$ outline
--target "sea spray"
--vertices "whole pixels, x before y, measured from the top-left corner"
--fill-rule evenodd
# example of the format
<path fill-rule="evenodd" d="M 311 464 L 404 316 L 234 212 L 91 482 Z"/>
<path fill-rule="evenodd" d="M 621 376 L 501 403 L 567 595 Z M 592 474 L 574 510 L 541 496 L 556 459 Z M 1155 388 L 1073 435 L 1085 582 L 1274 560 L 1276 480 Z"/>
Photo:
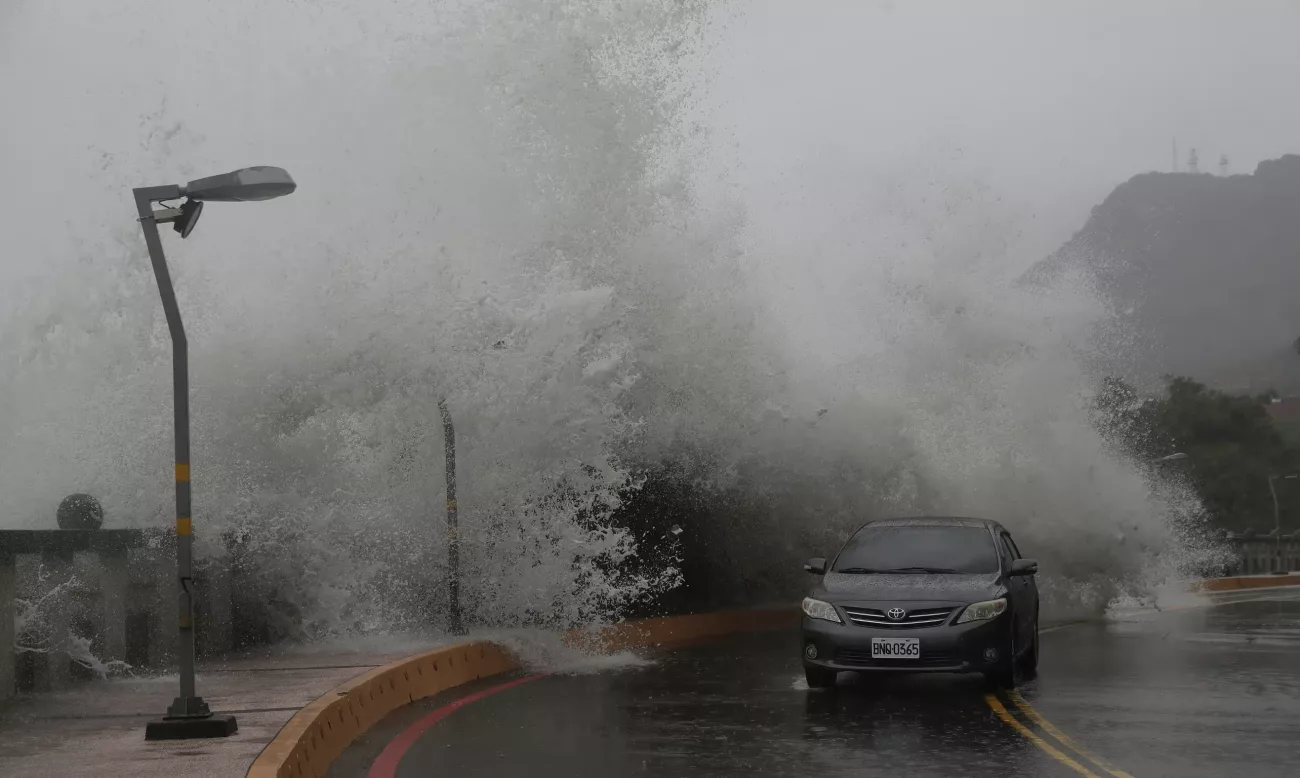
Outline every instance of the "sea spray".
<path fill-rule="evenodd" d="M 16 11 L 10 63 L 41 54 L 41 88 L 15 88 L 29 71 L 0 72 L 16 122 L 2 170 L 33 188 L 0 213 L 9 244 L 0 267 L 0 493 L 5 494 L 4 526 L 37 526 L 65 493 L 95 492 L 116 524 L 165 525 L 170 509 L 170 351 L 147 261 L 129 210 L 128 190 L 252 164 L 285 165 L 301 185 L 291 198 L 254 205 L 213 204 L 189 241 L 164 236 L 191 339 L 195 517 L 200 549 L 256 569 L 279 637 L 312 639 L 428 628 L 447 611 L 440 399 L 457 424 L 463 594 L 477 626 L 557 626 L 616 619 L 693 579 L 724 603 L 798 596 L 804 557 L 831 553 L 846 531 L 875 515 L 936 512 L 993 516 L 1012 528 L 1063 602 L 1098 610 L 1114 589 L 1183 554 L 1170 520 L 1193 510 L 1185 494 L 1157 490 L 1145 468 L 1108 447 L 1089 420 L 1088 337 L 1110 314 L 1086 278 L 1031 290 L 1015 283 L 1021 214 L 952 157 L 901 161 L 891 177 L 849 158 L 803 171 L 797 196 L 764 211 L 724 182 L 744 156 L 712 122 L 705 52 L 728 34 L 724 4 L 524 0 L 436 4 L 398 0 L 376 5 L 241 1 L 158 16 L 138 1 L 86 8 L 78 18 L 29 2 Z M 620 523 L 650 476 L 693 501 L 693 515 L 654 514 L 655 532 L 637 534 Z"/>

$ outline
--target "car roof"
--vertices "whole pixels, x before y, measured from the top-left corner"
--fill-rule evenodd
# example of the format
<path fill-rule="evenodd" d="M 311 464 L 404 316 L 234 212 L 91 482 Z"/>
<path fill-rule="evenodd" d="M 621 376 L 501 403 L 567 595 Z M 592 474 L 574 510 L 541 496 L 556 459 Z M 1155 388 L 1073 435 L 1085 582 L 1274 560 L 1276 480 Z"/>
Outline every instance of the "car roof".
<path fill-rule="evenodd" d="M 947 516 L 916 516 L 914 517 L 896 517 L 873 520 L 862 525 L 859 530 L 871 527 L 930 526 L 969 527 L 981 527 L 997 531 L 1006 531 L 999 522 L 988 519 Z"/>

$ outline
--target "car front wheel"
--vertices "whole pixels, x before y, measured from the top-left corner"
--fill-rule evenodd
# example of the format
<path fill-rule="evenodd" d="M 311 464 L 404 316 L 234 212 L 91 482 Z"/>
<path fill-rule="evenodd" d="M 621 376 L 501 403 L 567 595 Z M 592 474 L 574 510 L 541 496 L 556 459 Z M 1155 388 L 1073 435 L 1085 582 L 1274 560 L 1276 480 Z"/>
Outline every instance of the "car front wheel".
<path fill-rule="evenodd" d="M 837 676 L 837 671 L 813 667 L 805 667 L 805 676 L 807 684 L 810 689 L 827 688 L 832 687 L 836 684 Z"/>
<path fill-rule="evenodd" d="M 1025 654 L 1022 660 L 1021 670 L 1025 678 L 1032 679 L 1037 675 L 1039 660 L 1039 627 L 1037 619 L 1035 619 L 1031 646 Z"/>
<path fill-rule="evenodd" d="M 1002 658 L 994 669 L 986 672 L 985 677 L 989 684 L 995 688 L 1011 690 L 1018 686 L 1020 668 L 1016 656 L 1016 647 L 1013 635 L 1002 654 Z"/>

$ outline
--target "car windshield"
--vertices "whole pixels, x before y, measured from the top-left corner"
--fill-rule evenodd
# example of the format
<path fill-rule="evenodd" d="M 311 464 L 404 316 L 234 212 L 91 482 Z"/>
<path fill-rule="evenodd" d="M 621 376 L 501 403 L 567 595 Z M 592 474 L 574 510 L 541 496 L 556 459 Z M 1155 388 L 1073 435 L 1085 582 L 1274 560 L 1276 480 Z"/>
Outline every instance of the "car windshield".
<path fill-rule="evenodd" d="M 984 527 L 942 526 L 895 526 L 864 529 L 852 537 L 835 561 L 833 572 L 850 573 L 909 573 L 918 572 L 985 574 L 997 572 L 999 567 L 992 535 Z"/>

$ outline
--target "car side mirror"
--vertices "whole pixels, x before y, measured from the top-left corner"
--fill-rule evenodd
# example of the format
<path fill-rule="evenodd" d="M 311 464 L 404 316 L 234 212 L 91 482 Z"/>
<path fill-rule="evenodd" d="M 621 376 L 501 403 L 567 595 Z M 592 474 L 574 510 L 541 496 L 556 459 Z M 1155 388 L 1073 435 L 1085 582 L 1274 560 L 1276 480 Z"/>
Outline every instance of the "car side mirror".
<path fill-rule="evenodd" d="M 1009 576 L 1029 576 L 1036 575 L 1038 571 L 1038 561 L 1031 559 L 1020 559 L 1012 562 L 1007 574 Z"/>
<path fill-rule="evenodd" d="M 822 558 L 814 558 L 809 560 L 804 566 L 805 571 L 814 575 L 824 575 L 826 571 L 826 559 Z"/>

